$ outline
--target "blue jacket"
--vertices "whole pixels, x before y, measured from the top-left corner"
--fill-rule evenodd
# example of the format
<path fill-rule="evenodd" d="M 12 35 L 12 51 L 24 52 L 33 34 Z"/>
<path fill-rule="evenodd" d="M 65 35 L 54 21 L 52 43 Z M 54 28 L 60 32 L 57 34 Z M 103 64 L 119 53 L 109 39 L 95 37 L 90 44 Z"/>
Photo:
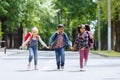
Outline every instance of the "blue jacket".
<path fill-rule="evenodd" d="M 54 48 L 56 43 L 57 43 L 59 33 L 58 35 L 58 32 L 55 32 L 50 38 L 49 43 L 50 47 L 51 45 L 53 49 Z M 69 39 L 66 33 L 64 31 L 63 35 L 62 33 L 63 39 L 65 43 L 64 47 L 67 46 L 72 47 L 72 43 Z"/>

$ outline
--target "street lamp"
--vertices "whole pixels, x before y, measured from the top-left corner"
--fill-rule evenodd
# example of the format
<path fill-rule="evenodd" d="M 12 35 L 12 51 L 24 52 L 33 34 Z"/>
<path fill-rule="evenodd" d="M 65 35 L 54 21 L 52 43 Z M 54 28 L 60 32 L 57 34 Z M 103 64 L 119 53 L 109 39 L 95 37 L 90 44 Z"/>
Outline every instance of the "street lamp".
<path fill-rule="evenodd" d="M 100 0 L 92 0 L 93 2 L 98 3 L 98 14 L 97 19 L 98 31 L 98 50 L 101 50 L 101 37 L 100 24 Z"/>
<path fill-rule="evenodd" d="M 111 0 L 108 0 L 108 51 L 111 52 Z"/>
<path fill-rule="evenodd" d="M 98 49 L 101 50 L 101 37 L 100 24 L 100 0 L 98 0 Z"/>

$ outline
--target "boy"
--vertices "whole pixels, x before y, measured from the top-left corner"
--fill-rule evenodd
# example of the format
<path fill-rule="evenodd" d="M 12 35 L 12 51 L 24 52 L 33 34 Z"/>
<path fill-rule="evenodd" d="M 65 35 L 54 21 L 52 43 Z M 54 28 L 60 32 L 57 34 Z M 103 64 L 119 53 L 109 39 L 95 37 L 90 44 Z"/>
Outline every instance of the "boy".
<path fill-rule="evenodd" d="M 64 69 L 65 59 L 65 55 L 64 51 L 66 46 L 72 47 L 72 43 L 70 41 L 67 35 L 64 31 L 64 27 L 63 24 L 59 24 L 58 27 L 58 31 L 55 32 L 50 38 L 49 42 L 49 46 L 53 48 L 55 50 L 56 60 L 57 68 L 59 71 L 60 67 L 62 69 Z"/>

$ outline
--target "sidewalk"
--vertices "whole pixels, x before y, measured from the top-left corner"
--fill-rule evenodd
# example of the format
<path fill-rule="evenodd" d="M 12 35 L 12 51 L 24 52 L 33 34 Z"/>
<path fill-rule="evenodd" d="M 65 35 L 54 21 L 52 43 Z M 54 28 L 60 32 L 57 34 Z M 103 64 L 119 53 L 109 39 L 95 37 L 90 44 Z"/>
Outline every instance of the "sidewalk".
<path fill-rule="evenodd" d="M 3 50 L 0 50 L 0 57 L 5 56 L 17 54 L 22 53 L 27 51 L 25 50 L 13 49 L 6 49 L 6 55 Z"/>

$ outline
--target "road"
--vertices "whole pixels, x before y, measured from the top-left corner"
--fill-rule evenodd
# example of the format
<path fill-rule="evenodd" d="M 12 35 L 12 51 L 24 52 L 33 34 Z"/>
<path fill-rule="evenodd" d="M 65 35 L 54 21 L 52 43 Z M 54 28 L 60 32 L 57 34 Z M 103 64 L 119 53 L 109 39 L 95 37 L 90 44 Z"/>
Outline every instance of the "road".
<path fill-rule="evenodd" d="M 86 70 L 82 72 L 81 72 L 79 68 L 79 56 L 78 52 L 66 51 L 66 60 L 65 69 L 62 71 L 61 69 L 60 71 L 56 70 L 56 66 L 55 59 L 54 51 L 39 51 L 38 54 L 39 55 L 38 60 L 38 66 L 39 70 L 35 70 L 31 69 L 32 70 L 27 70 L 28 52 L 29 51 L 13 51 L 17 53 L 1 56 L 0 59 L 0 80 L 120 80 L 120 58 L 103 57 L 98 55 L 93 54 L 89 54 L 89 60 L 87 65 L 84 69 Z M 33 62 L 32 63 L 33 65 Z M 33 69 L 33 66 L 32 67 Z"/>

